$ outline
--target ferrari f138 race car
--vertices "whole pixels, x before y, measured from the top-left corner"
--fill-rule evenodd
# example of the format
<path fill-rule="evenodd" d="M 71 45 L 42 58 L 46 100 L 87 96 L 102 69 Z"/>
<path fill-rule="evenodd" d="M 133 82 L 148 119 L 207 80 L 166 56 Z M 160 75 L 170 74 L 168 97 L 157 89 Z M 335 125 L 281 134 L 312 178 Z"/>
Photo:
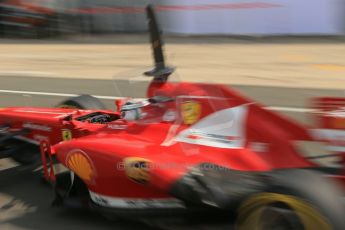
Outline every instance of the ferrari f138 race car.
<path fill-rule="evenodd" d="M 308 129 L 290 120 L 264 108 L 259 104 L 222 85 L 201 83 L 173 82 L 168 80 L 174 69 L 165 65 L 162 47 L 162 43 L 153 8 L 148 5 L 147 13 L 156 68 L 143 74 L 153 78 L 148 88 L 147 99 L 117 100 L 117 111 L 105 110 L 100 103 L 90 96 L 83 96 L 65 101 L 60 108 L 13 107 L 0 109 L 0 133 L 1 153 L 3 157 L 11 157 L 21 163 L 31 164 L 41 160 L 45 178 L 52 184 L 56 194 L 55 205 L 91 208 L 104 214 L 137 219 L 182 217 L 190 221 L 195 217 L 201 222 L 200 215 L 206 215 L 206 219 L 215 219 L 226 222 L 233 215 L 237 229 L 343 229 L 345 225 L 342 197 L 343 189 L 342 157 L 327 152 L 323 144 L 315 140 Z M 64 165 L 67 171 L 57 172 L 53 166 L 57 163 Z M 325 162 L 319 159 L 332 159 Z"/>

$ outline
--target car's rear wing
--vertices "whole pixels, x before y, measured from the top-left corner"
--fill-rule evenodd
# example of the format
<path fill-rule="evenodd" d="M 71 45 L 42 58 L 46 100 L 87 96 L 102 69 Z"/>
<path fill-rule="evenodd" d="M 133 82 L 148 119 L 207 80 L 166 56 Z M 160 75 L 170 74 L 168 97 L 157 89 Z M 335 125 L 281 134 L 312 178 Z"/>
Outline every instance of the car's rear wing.
<path fill-rule="evenodd" d="M 345 109 L 345 97 L 319 97 L 321 98 L 316 98 L 312 100 L 312 107 L 317 110 L 326 112 L 329 111 L 341 109 Z"/>
<path fill-rule="evenodd" d="M 314 128 L 310 130 L 314 138 L 321 141 L 326 142 L 330 151 L 338 153 L 345 153 L 345 97 L 321 97 L 313 99 L 311 103 L 311 107 L 313 108 L 312 117 L 314 121 Z M 344 157 L 345 160 L 345 154 Z"/>
<path fill-rule="evenodd" d="M 345 97 L 322 97 L 320 98 L 316 98 L 312 100 L 311 105 L 312 109 L 314 109 L 313 114 L 315 121 L 315 126 L 320 127 L 318 128 L 337 129 L 341 129 L 345 130 Z"/>

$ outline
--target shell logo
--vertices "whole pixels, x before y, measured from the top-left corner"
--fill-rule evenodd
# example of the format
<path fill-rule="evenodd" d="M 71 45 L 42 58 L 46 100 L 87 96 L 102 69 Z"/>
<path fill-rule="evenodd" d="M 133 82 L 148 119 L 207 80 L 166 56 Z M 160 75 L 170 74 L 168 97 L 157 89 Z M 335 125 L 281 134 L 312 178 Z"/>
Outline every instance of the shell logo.
<path fill-rule="evenodd" d="M 83 181 L 90 182 L 94 179 L 95 173 L 94 167 L 91 161 L 87 155 L 83 152 L 81 150 L 77 150 L 70 153 L 67 158 L 66 163 L 67 167 L 80 177 Z"/>

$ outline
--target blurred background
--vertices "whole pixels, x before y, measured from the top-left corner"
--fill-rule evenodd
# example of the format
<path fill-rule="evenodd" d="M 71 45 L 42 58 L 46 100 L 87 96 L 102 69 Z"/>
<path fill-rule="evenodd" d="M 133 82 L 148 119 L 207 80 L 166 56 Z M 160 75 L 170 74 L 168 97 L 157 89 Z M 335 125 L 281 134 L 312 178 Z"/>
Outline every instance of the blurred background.
<path fill-rule="evenodd" d="M 191 35 L 205 35 L 209 34 L 228 35 L 343 35 L 345 31 L 345 0 L 264 0 L 258 1 L 250 0 L 246 1 L 230 0 L 140 0 L 55 0 L 1 0 L 0 14 L 1 32 L 2 36 L 31 36 L 35 37 L 54 36 L 69 33 L 102 33 L 125 32 L 140 32 L 146 30 L 144 7 L 149 3 L 155 4 L 161 17 L 162 30 L 167 33 Z"/>
<path fill-rule="evenodd" d="M 134 70 L 148 70 L 152 64 L 151 50 L 148 41 L 145 7 L 148 3 L 154 3 L 165 38 L 168 63 L 178 67 L 178 76 L 185 81 L 215 82 L 227 85 L 260 102 L 268 108 L 306 125 L 318 126 L 311 115 L 311 98 L 323 96 L 345 97 L 345 0 L 0 0 L 0 108 L 10 106 L 53 106 L 69 97 L 81 94 L 92 94 L 101 99 L 110 109 L 114 109 L 114 97 L 122 96 L 145 97 L 146 85 L 152 78 L 140 79 L 139 85 L 131 82 Z M 47 187 L 33 186 L 32 181 L 38 177 L 21 170 L 19 174 L 13 168 L 13 162 L 0 161 L 0 229 L 13 230 L 80 229 L 84 230 L 115 229 L 113 225 L 94 215 L 52 210 L 50 204 L 53 195 Z M 116 229 L 145 229 L 143 225 L 117 224 Z M 120 91 L 130 95 L 121 95 Z"/>

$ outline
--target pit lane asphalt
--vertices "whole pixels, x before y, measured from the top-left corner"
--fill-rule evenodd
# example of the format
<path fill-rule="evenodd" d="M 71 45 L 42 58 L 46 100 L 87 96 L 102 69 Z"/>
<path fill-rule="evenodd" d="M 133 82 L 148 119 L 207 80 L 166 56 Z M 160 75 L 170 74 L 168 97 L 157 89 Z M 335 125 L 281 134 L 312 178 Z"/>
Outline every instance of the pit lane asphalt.
<path fill-rule="evenodd" d="M 40 177 L 38 172 L 34 173 L 31 169 L 19 167 L 5 169 L 10 163 L 5 160 L 0 160 L 0 230 L 34 230 L 59 229 L 74 230 L 113 229 L 129 230 L 132 229 L 152 229 L 142 224 L 127 222 L 111 222 L 93 213 L 57 208 L 52 208 L 50 204 L 53 198 L 53 194 L 50 188 L 44 185 L 40 184 Z M 29 91 L 63 93 L 74 94 L 88 94 L 110 96 L 121 96 L 144 97 L 147 82 L 141 82 L 134 84 L 125 80 L 118 80 L 115 88 L 113 82 L 108 80 L 91 80 L 52 78 L 28 77 L 22 77 L 10 76 L 8 77 L 0 77 L 0 90 L 6 90 Z M 248 96 L 268 106 L 304 108 L 309 98 L 317 96 L 343 96 L 345 92 L 338 90 L 281 88 L 265 87 L 258 87 L 237 85 L 233 87 Z M 63 97 L 49 96 L 26 95 L 9 93 L 0 93 L 0 107 L 13 106 L 52 106 L 63 100 Z M 284 114 L 301 122 L 309 123 L 310 119 L 304 113 L 298 112 L 290 112 Z M 103 100 L 109 108 L 114 108 L 113 100 Z"/>

